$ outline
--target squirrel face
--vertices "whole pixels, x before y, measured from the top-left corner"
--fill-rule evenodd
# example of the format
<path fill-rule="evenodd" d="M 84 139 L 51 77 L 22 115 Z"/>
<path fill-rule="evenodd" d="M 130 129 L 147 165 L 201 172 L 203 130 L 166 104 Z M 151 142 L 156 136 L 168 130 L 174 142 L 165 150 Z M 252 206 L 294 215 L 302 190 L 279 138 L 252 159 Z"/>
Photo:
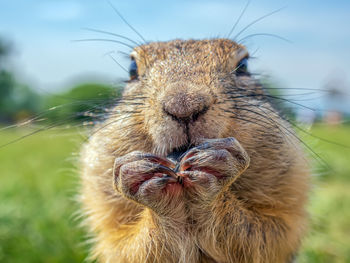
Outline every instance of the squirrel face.
<path fill-rule="evenodd" d="M 154 152 L 161 155 L 167 155 L 174 149 L 198 144 L 204 138 L 222 138 L 232 127 L 232 121 L 230 117 L 232 109 L 232 103 L 227 94 L 232 94 L 233 88 L 238 86 L 238 80 L 248 82 L 252 79 L 246 69 L 246 60 L 249 56 L 244 46 L 227 39 L 214 39 L 212 40 L 191 40 L 187 41 L 177 40 L 166 42 L 156 42 L 136 47 L 131 54 L 133 65 L 133 73 L 132 80 L 124 92 L 129 95 L 141 94 L 146 97 L 142 114 L 144 118 L 144 129 L 152 137 Z M 138 70 L 135 78 L 135 62 Z M 243 89 L 239 86 L 240 95 Z M 257 85 L 253 85 L 255 90 Z"/>

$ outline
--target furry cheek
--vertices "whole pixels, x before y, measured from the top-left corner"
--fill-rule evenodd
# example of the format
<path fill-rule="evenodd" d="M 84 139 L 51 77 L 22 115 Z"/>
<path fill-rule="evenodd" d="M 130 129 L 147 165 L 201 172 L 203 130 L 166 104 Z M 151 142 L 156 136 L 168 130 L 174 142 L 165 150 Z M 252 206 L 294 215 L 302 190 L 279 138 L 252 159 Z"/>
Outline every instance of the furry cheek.
<path fill-rule="evenodd" d="M 221 138 L 226 131 L 228 127 L 227 127 L 225 119 L 216 113 L 212 110 L 208 110 L 208 112 L 202 116 L 195 122 L 189 124 L 189 134 L 191 139 L 191 143 L 195 145 L 200 144 L 203 139 L 208 139 Z"/>

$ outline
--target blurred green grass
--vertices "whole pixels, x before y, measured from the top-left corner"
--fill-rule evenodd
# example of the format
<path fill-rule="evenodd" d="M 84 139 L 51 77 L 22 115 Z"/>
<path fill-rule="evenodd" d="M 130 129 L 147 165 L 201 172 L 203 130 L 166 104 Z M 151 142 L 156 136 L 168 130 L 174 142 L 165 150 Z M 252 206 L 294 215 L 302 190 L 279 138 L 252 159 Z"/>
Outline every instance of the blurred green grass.
<path fill-rule="evenodd" d="M 314 160 L 314 165 L 313 188 L 310 196 L 309 209 L 311 221 L 309 233 L 304 241 L 299 258 L 299 263 L 320 262 L 326 262 L 345 263 L 350 262 L 350 148 L 341 146 L 323 141 L 309 136 L 302 136 L 303 140 L 307 142 L 312 148 L 328 165 Z M 350 145 L 350 126 L 340 126 L 328 127 L 319 125 L 314 127 L 310 132 L 314 135 L 346 146 Z"/>
<path fill-rule="evenodd" d="M 74 167 L 82 140 L 79 131 L 62 129 L 40 133 L 0 149 L 1 180 L 0 189 L 0 262 L 83 262 L 87 254 L 88 249 L 84 242 L 86 235 L 75 215 L 79 210 L 79 206 L 74 200 L 78 188 L 79 180 L 77 169 Z M 305 239 L 299 257 L 299 262 L 334 262 L 339 263 L 350 262 L 350 149 L 325 142 L 309 136 L 303 136 L 304 140 L 327 162 L 331 169 L 327 168 L 324 164 L 315 161 L 314 167 L 313 186 L 309 206 L 311 221 L 309 233 Z M 333 127 L 315 126 L 311 132 L 316 135 L 343 144 L 349 144 L 350 127 Z M 1 144 L 24 134 L 29 130 L 18 129 L 9 131 L 0 131 L 0 140 Z"/>
<path fill-rule="evenodd" d="M 86 256 L 86 250 L 83 245 L 84 234 L 82 229 L 78 227 L 79 223 L 74 215 L 78 209 L 78 205 L 74 200 L 78 186 L 77 170 L 74 166 L 76 157 L 71 153 L 78 153 L 81 135 L 77 132 L 70 130 L 56 131 L 58 130 L 40 133 L 0 149 L 1 176 L 0 195 L 0 262 L 11 262 L 16 263 L 33 262 L 82 262 Z M 5 142 L 17 138 L 29 132 L 28 130 L 14 130 L 0 133 L 0 142 Z"/>

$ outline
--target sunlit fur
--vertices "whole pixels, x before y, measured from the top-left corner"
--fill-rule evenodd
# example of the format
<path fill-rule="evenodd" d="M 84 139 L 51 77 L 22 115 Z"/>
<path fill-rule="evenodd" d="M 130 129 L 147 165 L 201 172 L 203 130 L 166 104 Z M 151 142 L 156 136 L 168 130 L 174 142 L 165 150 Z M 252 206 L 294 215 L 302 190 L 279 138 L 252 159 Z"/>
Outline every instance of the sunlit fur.
<path fill-rule="evenodd" d="M 83 149 L 81 155 L 82 188 L 81 197 L 87 225 L 95 237 L 92 256 L 102 262 L 285 262 L 290 262 L 297 252 L 306 227 L 306 214 L 304 209 L 308 190 L 308 170 L 298 139 L 287 122 L 282 119 L 269 103 L 266 95 L 256 80 L 248 75 L 239 76 L 234 73 L 238 62 L 247 55 L 245 48 L 228 39 L 212 39 L 214 40 L 156 42 L 134 48 L 139 72 L 139 79 L 127 85 L 124 93 L 125 99 L 112 110 L 109 119 L 99 126 Z M 220 189 L 220 195 L 194 200 L 172 197 L 170 203 L 159 200 L 157 212 L 127 198 L 113 188 L 113 168 L 115 159 L 135 151 L 147 152 L 166 157 L 174 148 L 186 145 L 198 145 L 203 139 L 235 137 L 250 156 L 250 167 L 228 187 Z M 207 111 L 189 124 L 187 128 L 164 111 L 164 107 L 178 115 L 201 106 L 209 105 Z M 205 188 L 202 194 L 206 195 Z M 165 193 L 164 200 L 168 198 Z"/>

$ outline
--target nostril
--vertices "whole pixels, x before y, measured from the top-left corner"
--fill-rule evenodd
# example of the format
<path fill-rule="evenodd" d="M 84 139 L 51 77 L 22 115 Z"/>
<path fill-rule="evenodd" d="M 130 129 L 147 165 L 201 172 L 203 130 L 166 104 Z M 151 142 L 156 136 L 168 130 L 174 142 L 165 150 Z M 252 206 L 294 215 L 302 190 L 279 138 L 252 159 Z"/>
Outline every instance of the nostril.
<path fill-rule="evenodd" d="M 175 120 L 179 122 L 183 122 L 187 123 L 191 121 L 196 121 L 201 115 L 205 114 L 208 109 L 208 107 L 205 107 L 202 111 L 193 113 L 192 115 L 185 117 L 178 117 L 164 110 L 166 114 L 173 118 L 173 120 Z"/>
<path fill-rule="evenodd" d="M 171 110 L 169 112 L 168 108 L 163 105 L 163 111 L 174 120 L 180 122 L 189 122 L 190 118 L 188 117 L 180 117 L 174 114 Z"/>
<path fill-rule="evenodd" d="M 207 106 L 205 106 L 201 111 L 193 113 L 192 118 L 193 121 L 195 121 L 199 118 L 198 117 L 204 114 L 208 111 L 209 107 Z"/>
<path fill-rule="evenodd" d="M 208 106 L 203 106 L 201 109 L 193 111 L 190 111 L 183 115 L 181 111 L 179 115 L 179 111 L 174 111 L 172 108 L 170 109 L 164 105 L 163 106 L 163 110 L 164 112 L 175 120 L 179 122 L 185 122 L 196 121 L 199 117 L 200 116 L 206 113 L 209 108 Z"/>
<path fill-rule="evenodd" d="M 185 93 L 176 92 L 178 93 L 172 94 L 171 94 L 164 99 L 166 99 L 163 104 L 163 108 L 165 112 L 178 118 L 184 118 L 189 117 L 196 111 L 201 110 L 200 108 L 202 103 L 200 103 L 200 98 L 195 98 L 195 97 Z"/>
<path fill-rule="evenodd" d="M 181 86 L 182 85 L 178 84 L 167 87 L 166 92 L 163 93 L 161 101 L 162 101 L 162 108 L 165 113 L 170 116 L 174 119 L 178 121 L 185 122 L 196 121 L 198 117 L 205 113 L 209 108 L 213 101 L 213 97 L 205 87 L 199 87 L 193 88 Z"/>

